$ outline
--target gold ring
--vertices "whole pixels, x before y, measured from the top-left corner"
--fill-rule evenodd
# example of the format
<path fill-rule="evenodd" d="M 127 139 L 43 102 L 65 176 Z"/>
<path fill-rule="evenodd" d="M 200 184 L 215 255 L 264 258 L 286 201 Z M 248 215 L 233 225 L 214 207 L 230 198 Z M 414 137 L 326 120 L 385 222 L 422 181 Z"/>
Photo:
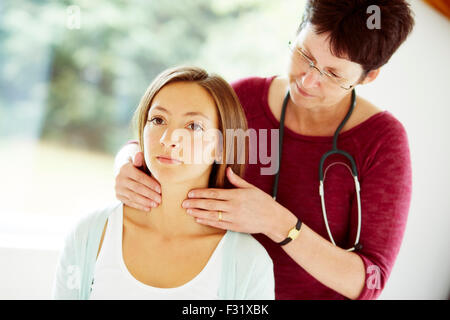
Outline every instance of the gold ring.
<path fill-rule="evenodd" d="M 220 211 L 218 211 L 218 220 L 221 221 L 222 219 L 222 212 Z"/>

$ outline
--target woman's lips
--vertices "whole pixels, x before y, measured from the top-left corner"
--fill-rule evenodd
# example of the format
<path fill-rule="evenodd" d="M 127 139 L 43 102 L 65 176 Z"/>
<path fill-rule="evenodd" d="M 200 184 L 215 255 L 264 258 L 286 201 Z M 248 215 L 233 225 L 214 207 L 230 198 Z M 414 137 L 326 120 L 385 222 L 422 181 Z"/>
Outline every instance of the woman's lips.
<path fill-rule="evenodd" d="M 296 84 L 297 90 L 298 90 L 300 94 L 301 94 L 305 97 L 311 98 L 314 97 L 314 96 L 307 93 L 302 89 L 301 88 L 298 84 L 297 82 Z"/>
<path fill-rule="evenodd" d="M 155 158 L 157 158 L 157 159 L 160 163 L 169 164 L 181 164 L 182 162 L 178 160 L 173 159 L 166 157 L 159 156 Z"/>

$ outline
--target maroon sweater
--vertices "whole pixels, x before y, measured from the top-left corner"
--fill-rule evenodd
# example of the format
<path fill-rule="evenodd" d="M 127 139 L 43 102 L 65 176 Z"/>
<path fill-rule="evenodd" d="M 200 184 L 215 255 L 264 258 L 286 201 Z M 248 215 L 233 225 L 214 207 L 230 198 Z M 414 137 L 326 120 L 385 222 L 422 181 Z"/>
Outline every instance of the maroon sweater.
<path fill-rule="evenodd" d="M 386 110 L 375 115 L 353 128 L 340 134 L 338 141 L 338 147 L 350 153 L 356 162 L 361 188 L 361 199 L 362 221 L 360 241 L 364 248 L 357 253 L 363 260 L 366 272 L 366 282 L 359 299 L 374 299 L 379 296 L 389 276 L 400 248 L 406 225 L 411 196 L 412 175 L 407 135 L 402 124 Z M 318 168 L 321 155 L 332 148 L 332 137 L 303 136 L 285 127 L 277 201 L 297 216 L 307 225 L 327 240 L 329 239 L 323 219 L 319 192 Z M 331 165 L 338 162 L 349 163 L 345 158 L 337 155 L 325 161 L 324 170 L 328 168 L 325 183 L 325 200 L 329 224 L 335 243 L 341 247 L 348 248 L 353 245 L 357 227 L 357 213 L 356 198 L 353 179 L 347 168 L 342 165 Z M 276 244 L 262 234 L 255 234 L 255 238 L 266 248 L 274 263 L 276 299 L 345 299 L 345 297 L 320 283 L 297 264 Z M 268 107 L 268 90 L 273 78 L 259 78 L 253 77 L 236 81 L 232 85 L 238 96 L 245 111 L 249 127 L 255 129 L 268 129 L 267 137 L 270 137 L 270 129 L 279 129 L 279 123 Z M 248 164 L 244 178 L 250 183 L 271 195 L 275 175 L 261 175 L 260 168 L 271 166 L 260 164 L 258 156 L 258 164 Z M 270 154 L 270 141 L 268 141 L 268 150 Z"/>

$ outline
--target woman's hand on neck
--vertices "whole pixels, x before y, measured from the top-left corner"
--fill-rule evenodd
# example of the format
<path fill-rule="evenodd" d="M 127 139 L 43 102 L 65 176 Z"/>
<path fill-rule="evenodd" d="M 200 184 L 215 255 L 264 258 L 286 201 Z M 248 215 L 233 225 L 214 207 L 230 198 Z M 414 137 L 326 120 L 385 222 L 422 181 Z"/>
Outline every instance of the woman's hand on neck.
<path fill-rule="evenodd" d="M 208 188 L 208 180 L 204 178 L 193 181 L 188 181 L 180 183 L 171 183 L 160 181 L 162 202 L 158 207 L 152 208 L 150 212 L 143 211 L 124 205 L 124 224 L 128 223 L 138 228 L 160 233 L 163 235 L 172 237 L 181 236 L 192 236 L 203 235 L 220 232 L 220 230 L 203 225 L 197 223 L 193 217 L 186 213 L 186 208 L 182 207 L 181 203 L 189 197 L 187 195 L 190 190 L 198 188 Z"/>

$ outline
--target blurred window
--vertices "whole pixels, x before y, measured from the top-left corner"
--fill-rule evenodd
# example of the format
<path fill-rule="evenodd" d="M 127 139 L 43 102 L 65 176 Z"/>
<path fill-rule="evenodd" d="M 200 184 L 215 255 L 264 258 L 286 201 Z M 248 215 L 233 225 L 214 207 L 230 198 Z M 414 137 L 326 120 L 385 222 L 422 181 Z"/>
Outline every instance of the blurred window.
<path fill-rule="evenodd" d="M 17 241 L 33 242 L 37 235 L 45 235 L 51 244 L 52 234 L 63 234 L 62 225 L 68 225 L 81 216 L 114 200 L 113 160 L 115 154 L 128 139 L 135 137 L 130 121 L 142 95 L 154 77 L 166 68 L 181 64 L 193 64 L 220 74 L 229 81 L 249 76 L 268 76 L 284 73 L 286 64 L 286 45 L 295 33 L 305 2 L 296 0 L 247 0 L 133 1 L 106 0 L 88 1 L 52 1 L 8 0 L 0 2 L 0 218 L 0 242 Z"/>

